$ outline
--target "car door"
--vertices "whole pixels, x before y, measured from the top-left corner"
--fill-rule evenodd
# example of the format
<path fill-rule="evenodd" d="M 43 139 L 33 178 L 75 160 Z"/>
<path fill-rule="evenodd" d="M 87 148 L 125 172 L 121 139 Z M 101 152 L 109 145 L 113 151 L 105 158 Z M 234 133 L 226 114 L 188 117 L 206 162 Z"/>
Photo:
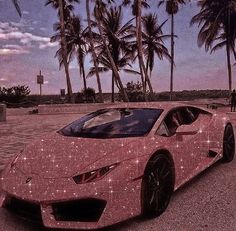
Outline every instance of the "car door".
<path fill-rule="evenodd" d="M 190 178 L 197 167 L 202 155 L 202 150 L 200 146 L 200 141 L 201 135 L 198 131 L 196 134 L 180 135 L 178 133 L 178 128 L 183 125 L 187 125 L 191 126 L 197 119 L 193 114 L 192 117 L 187 107 L 180 107 L 172 110 L 168 113 L 159 127 L 157 131 L 157 135 L 162 136 L 165 142 L 165 148 L 171 152 L 174 159 L 176 176 L 176 181 L 180 184 Z"/>
<path fill-rule="evenodd" d="M 217 155 L 217 151 L 219 148 L 219 138 L 217 134 L 215 134 L 214 123 L 214 116 L 213 114 L 203 110 L 197 108 L 191 107 L 189 107 L 189 110 L 193 112 L 196 116 L 196 120 L 194 121 L 198 122 L 200 128 L 198 136 L 198 140 L 197 140 L 200 152 L 201 155 L 199 160 L 200 162 L 205 160 L 210 162 L 212 157 L 213 158 Z"/>

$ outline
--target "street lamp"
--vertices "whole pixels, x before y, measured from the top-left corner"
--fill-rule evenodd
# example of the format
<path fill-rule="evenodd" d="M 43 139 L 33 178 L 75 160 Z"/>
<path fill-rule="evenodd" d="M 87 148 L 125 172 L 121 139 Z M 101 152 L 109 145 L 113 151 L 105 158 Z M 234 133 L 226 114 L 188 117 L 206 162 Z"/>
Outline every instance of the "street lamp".
<path fill-rule="evenodd" d="M 41 71 L 40 69 L 40 73 L 41 74 L 37 75 L 37 84 L 41 85 L 40 86 L 40 98 L 42 95 L 42 86 L 44 83 L 44 77 L 41 73 Z"/>

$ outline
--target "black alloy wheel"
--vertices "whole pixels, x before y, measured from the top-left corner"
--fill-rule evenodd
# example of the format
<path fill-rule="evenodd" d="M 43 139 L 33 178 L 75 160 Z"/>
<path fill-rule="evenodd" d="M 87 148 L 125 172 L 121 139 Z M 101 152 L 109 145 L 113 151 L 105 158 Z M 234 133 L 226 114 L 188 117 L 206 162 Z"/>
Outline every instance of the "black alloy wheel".
<path fill-rule="evenodd" d="M 231 124 L 227 124 L 225 128 L 223 140 L 223 156 L 222 160 L 225 162 L 229 162 L 233 160 L 235 153 L 235 141 L 234 132 L 233 128 Z"/>
<path fill-rule="evenodd" d="M 156 217 L 163 213 L 166 209 L 169 203 L 174 187 L 174 179 L 172 163 L 171 162 L 167 155 L 163 154 L 159 154 L 151 160 L 147 167 L 145 171 L 142 184 L 142 212 L 145 217 L 150 218 Z"/>

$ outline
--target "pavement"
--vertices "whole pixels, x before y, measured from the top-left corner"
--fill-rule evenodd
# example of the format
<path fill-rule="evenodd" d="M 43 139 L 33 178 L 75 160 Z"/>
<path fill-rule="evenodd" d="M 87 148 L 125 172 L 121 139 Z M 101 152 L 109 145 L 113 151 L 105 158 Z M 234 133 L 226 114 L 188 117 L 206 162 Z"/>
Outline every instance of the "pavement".
<path fill-rule="evenodd" d="M 236 231 L 236 157 L 232 162 L 227 164 L 217 163 L 176 192 L 175 192 L 167 209 L 161 216 L 155 219 L 147 220 L 137 217 L 114 226 L 107 228 L 103 230 L 126 231 L 204 231 Z M 0 171 L 15 153 L 23 149 L 25 145 L 35 139 L 44 135 L 45 133 L 57 130 L 72 121 L 82 116 L 82 114 L 35 115 L 28 115 L 19 110 L 8 111 L 7 122 L 0 122 Z M 0 231 L 46 231 L 50 230 L 38 225 L 23 220 L 15 216 L 0 208 Z M 230 113 L 234 127 L 236 128 L 236 114 Z M 229 108 L 222 108 L 221 111 L 227 111 Z"/>
<path fill-rule="evenodd" d="M 57 115 L 31 115 L 23 114 L 19 112 L 14 115 L 7 115 L 7 122 L 0 122 L 0 172 L 6 162 L 8 162 L 10 157 L 18 152 L 23 149 L 25 145 L 32 141 L 32 140 L 37 138 L 43 136 L 43 134 L 57 130 L 72 121 L 82 116 L 77 114 L 71 114 L 63 115 L 65 114 Z"/>

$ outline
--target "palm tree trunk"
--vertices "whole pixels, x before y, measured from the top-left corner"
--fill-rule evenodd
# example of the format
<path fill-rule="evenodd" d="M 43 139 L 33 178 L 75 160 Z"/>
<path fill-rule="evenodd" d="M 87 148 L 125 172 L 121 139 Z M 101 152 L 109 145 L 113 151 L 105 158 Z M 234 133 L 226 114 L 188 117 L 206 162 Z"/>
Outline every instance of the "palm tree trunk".
<path fill-rule="evenodd" d="M 143 92 L 145 99 L 145 101 L 147 101 L 146 86 L 146 82 L 142 67 L 141 62 L 142 64 L 139 48 L 139 46 L 137 47 L 138 53 L 139 66 L 141 78 L 142 84 Z M 139 27 L 138 29 L 139 21 L 139 20 L 137 16 L 136 17 L 136 33 L 137 45 L 138 43 L 138 37 L 139 31 L 138 33 Z"/>
<path fill-rule="evenodd" d="M 231 63 L 230 50 L 230 46 L 228 41 L 226 45 L 227 60 L 228 70 L 229 86 L 229 91 L 232 91 L 232 74 Z"/>
<path fill-rule="evenodd" d="M 73 102 L 72 95 L 72 88 L 69 73 L 69 67 L 67 59 L 67 46 L 65 36 L 65 30 L 64 13 L 64 7 L 63 0 L 59 0 L 59 11 L 60 19 L 61 31 L 60 29 L 61 37 L 61 44 L 63 52 L 63 62 L 65 70 L 67 86 L 68 100 L 71 104 Z"/>
<path fill-rule="evenodd" d="M 123 100 L 123 101 L 127 102 L 129 101 L 128 96 L 123 86 L 123 84 L 120 78 L 117 68 L 110 51 L 104 37 L 102 33 L 102 29 L 100 19 L 100 15 L 97 17 L 96 18 L 98 27 L 101 38 L 103 44 L 106 49 L 107 54 L 110 62 L 111 64 L 112 71 L 114 72 L 114 76 L 119 86 Z M 101 14 L 101 12 L 97 12 L 100 14 Z"/>
<path fill-rule="evenodd" d="M 149 60 L 149 56 L 146 61 L 146 70 L 148 73 Z"/>
<path fill-rule="evenodd" d="M 148 74 L 149 66 L 149 57 L 148 55 L 146 62 L 146 71 Z M 146 87 L 147 83 L 145 80 L 145 89 L 147 86 Z M 150 75 L 149 76 L 150 78 Z"/>
<path fill-rule="evenodd" d="M 172 12 L 171 17 L 171 69 L 170 84 L 170 100 L 173 100 L 173 80 L 174 64 L 174 15 Z"/>
<path fill-rule="evenodd" d="M 229 86 L 229 90 L 231 93 L 232 89 L 232 77 L 231 60 L 230 51 L 231 46 L 230 37 L 230 9 L 228 9 L 227 16 L 227 21 L 226 25 L 228 26 L 225 27 L 226 35 L 226 45 L 227 61 L 228 70 Z"/>
<path fill-rule="evenodd" d="M 136 23 L 136 33 L 137 39 L 138 57 L 141 69 L 140 72 L 144 74 L 144 80 L 145 84 L 147 82 L 150 92 L 150 97 L 152 100 L 153 96 L 153 89 L 150 80 L 148 76 L 148 72 L 146 70 L 143 58 L 143 54 L 142 39 L 142 33 L 141 16 L 141 0 L 138 0 L 137 10 Z M 146 89 L 144 86 L 144 90 L 145 100 L 147 100 L 146 93 Z"/>
<path fill-rule="evenodd" d="M 81 71 L 82 73 L 83 83 L 84 87 L 84 91 L 86 91 L 87 87 L 86 77 L 85 75 L 84 60 L 82 48 L 79 44 L 78 48 L 78 52 L 77 50 L 78 54 L 78 62 L 80 73 L 80 78 L 81 76 Z"/>
<path fill-rule="evenodd" d="M 89 38 L 90 45 L 92 52 L 92 56 L 95 69 L 95 71 L 97 82 L 99 94 L 99 102 L 102 103 L 104 102 L 102 90 L 100 78 L 98 69 L 97 56 L 95 52 L 95 48 L 94 48 L 92 32 L 91 27 L 90 9 L 90 0 L 86 0 L 86 8 L 88 24 L 89 34 L 90 40 Z"/>
<path fill-rule="evenodd" d="M 81 64 L 82 72 L 83 80 L 84 88 L 85 92 L 87 88 L 87 84 L 85 75 L 85 71 L 83 63 Z"/>
<path fill-rule="evenodd" d="M 112 70 L 112 98 L 111 102 L 114 103 L 115 101 L 114 96 L 115 84 L 115 80 L 114 73 Z"/>
<path fill-rule="evenodd" d="M 86 79 L 85 74 L 84 65 L 80 62 L 79 66 L 80 72 L 80 79 L 81 77 L 81 71 L 82 73 L 83 84 L 84 88 L 83 86 L 83 90 L 85 97 L 85 102 L 88 102 L 87 97 L 86 91 L 87 87 Z"/>

